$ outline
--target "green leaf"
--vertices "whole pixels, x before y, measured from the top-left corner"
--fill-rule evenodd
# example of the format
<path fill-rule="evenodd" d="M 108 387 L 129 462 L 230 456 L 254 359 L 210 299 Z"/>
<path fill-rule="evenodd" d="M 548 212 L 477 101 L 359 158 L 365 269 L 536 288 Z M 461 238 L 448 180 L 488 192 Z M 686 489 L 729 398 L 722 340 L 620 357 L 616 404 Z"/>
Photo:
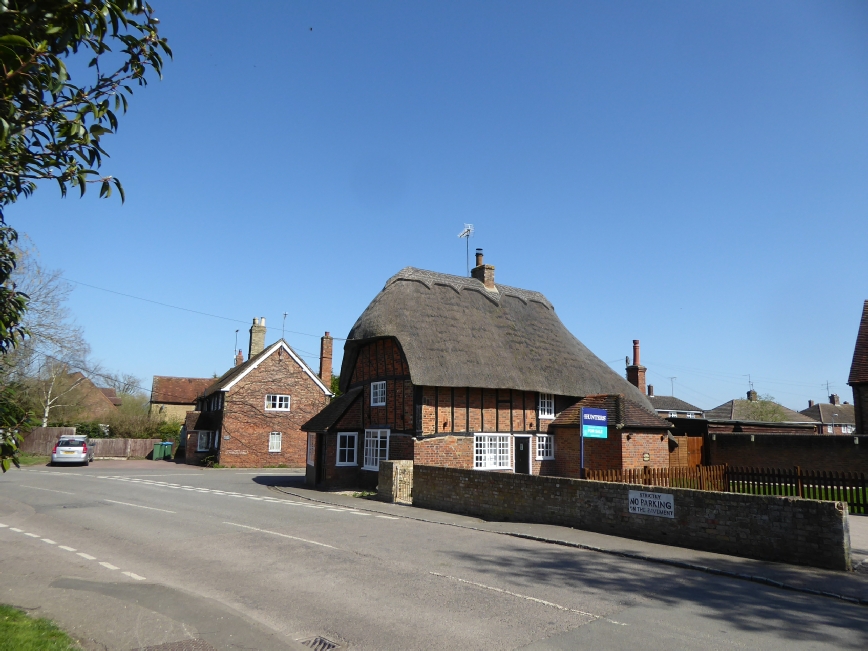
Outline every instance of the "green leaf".
<path fill-rule="evenodd" d="M 9 35 L 0 36 L 0 44 L 9 47 L 23 47 L 33 49 L 33 47 L 28 40 L 18 35 L 8 34 Z"/>

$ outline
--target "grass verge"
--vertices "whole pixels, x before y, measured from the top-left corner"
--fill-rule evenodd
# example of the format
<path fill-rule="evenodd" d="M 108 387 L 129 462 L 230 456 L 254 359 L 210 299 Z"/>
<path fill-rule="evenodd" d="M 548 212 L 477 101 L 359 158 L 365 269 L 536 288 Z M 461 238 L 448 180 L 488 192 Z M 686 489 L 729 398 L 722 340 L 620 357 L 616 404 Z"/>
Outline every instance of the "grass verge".
<path fill-rule="evenodd" d="M 36 455 L 28 453 L 20 453 L 19 458 L 19 462 L 21 466 L 25 466 L 44 465 L 48 464 L 50 460 L 50 456 Z"/>
<path fill-rule="evenodd" d="M 49 620 L 42 618 L 32 618 L 24 612 L 7 605 L 0 604 L 0 651 L 72 651 L 81 648 L 68 635 Z"/>

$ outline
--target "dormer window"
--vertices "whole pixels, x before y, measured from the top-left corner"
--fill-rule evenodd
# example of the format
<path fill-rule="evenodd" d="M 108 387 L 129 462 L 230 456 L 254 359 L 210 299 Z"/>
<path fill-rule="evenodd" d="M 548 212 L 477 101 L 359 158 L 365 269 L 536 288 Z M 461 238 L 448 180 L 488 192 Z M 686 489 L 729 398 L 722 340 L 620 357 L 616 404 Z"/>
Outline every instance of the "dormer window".
<path fill-rule="evenodd" d="M 539 418 L 554 419 L 555 415 L 554 397 L 553 394 L 539 393 Z"/>
<path fill-rule="evenodd" d="M 386 406 L 386 381 L 371 382 L 371 407 Z"/>

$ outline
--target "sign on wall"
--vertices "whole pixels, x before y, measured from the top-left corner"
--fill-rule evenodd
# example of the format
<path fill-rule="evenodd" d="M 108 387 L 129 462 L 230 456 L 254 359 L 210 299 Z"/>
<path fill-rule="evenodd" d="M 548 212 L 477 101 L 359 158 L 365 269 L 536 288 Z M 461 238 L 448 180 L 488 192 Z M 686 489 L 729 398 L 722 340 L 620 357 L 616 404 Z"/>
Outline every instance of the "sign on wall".
<path fill-rule="evenodd" d="M 607 419 L 607 410 L 603 409 L 589 408 L 586 407 L 581 409 L 582 427 L 582 438 L 591 438 L 606 439 L 608 434 Z"/>
<path fill-rule="evenodd" d="M 668 494 L 651 492 L 630 490 L 628 496 L 630 513 L 659 517 L 674 518 L 674 498 L 672 494 Z"/>

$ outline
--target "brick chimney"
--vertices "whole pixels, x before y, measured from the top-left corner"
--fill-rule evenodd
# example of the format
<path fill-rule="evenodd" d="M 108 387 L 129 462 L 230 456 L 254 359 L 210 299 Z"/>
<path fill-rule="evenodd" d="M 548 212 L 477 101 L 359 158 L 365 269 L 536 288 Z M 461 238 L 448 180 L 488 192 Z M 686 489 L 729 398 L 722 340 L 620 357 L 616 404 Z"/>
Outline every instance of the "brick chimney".
<path fill-rule="evenodd" d="M 495 274 L 495 267 L 492 265 L 485 265 L 483 262 L 483 250 L 480 248 L 476 248 L 476 265 L 471 271 L 471 276 L 476 279 L 482 282 L 487 290 L 492 291 L 497 291 L 494 280 Z"/>
<path fill-rule="evenodd" d="M 813 407 L 815 403 L 814 402 L 813 400 L 808 400 L 808 408 L 809 408 Z"/>
<path fill-rule="evenodd" d="M 332 359 L 333 339 L 327 330 L 321 340 L 320 365 L 319 374 L 320 378 L 327 388 L 330 388 L 332 376 Z"/>
<path fill-rule="evenodd" d="M 647 394 L 649 397 L 653 397 L 654 395 L 654 390 L 653 385 L 648 385 L 647 388 Z"/>
<path fill-rule="evenodd" d="M 752 389 L 747 392 L 747 400 L 752 402 L 757 401 L 758 401 L 758 395 L 756 391 Z"/>
<path fill-rule="evenodd" d="M 235 357 L 235 366 L 237 366 L 241 365 L 244 361 L 242 350 L 239 349 Z"/>
<path fill-rule="evenodd" d="M 838 394 L 833 394 L 829 396 L 829 400 L 830 404 L 835 405 L 840 405 L 841 403 L 840 398 Z"/>
<path fill-rule="evenodd" d="M 264 350 L 266 329 L 265 322 L 265 316 L 258 320 L 254 316 L 253 320 L 253 324 L 250 329 L 250 339 L 248 356 L 248 360 Z"/>
<path fill-rule="evenodd" d="M 644 395 L 646 392 L 646 367 L 640 365 L 640 344 L 639 340 L 633 340 L 633 364 L 626 367 L 626 377 L 628 381 L 639 389 Z"/>

